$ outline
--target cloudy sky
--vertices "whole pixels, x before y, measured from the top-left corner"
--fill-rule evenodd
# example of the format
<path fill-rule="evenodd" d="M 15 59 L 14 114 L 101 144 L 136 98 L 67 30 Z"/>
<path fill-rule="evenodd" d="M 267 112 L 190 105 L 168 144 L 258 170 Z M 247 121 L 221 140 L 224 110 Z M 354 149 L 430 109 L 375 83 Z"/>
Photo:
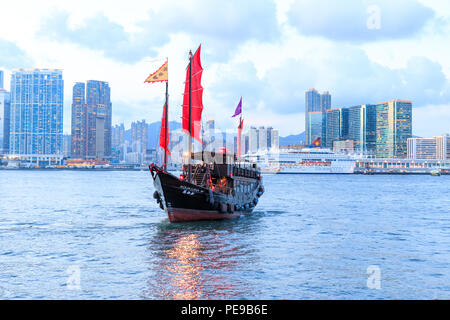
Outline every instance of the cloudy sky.
<path fill-rule="evenodd" d="M 221 129 L 234 128 L 237 120 L 229 118 L 242 95 L 246 125 L 270 125 L 279 129 L 282 136 L 304 131 L 304 91 L 313 87 L 320 91 L 331 91 L 333 108 L 398 99 L 413 100 L 413 134 L 430 137 L 450 131 L 450 2 L 433 0 L 294 0 L 160 1 L 144 0 L 112 1 L 88 0 L 66 1 L 55 0 L 25 1 L 16 0 L 0 6 L 0 69 L 4 70 L 8 81 L 12 69 L 21 67 L 60 68 L 64 70 L 65 89 L 64 132 L 70 132 L 70 111 L 72 87 L 75 82 L 96 79 L 110 82 L 113 105 L 113 123 L 125 122 L 127 127 L 134 120 L 160 121 L 164 96 L 164 84 L 143 84 L 145 77 L 161 65 L 166 56 L 169 60 L 170 119 L 180 121 L 183 84 L 188 51 L 202 44 L 204 100 L 204 118 L 214 118 Z"/>

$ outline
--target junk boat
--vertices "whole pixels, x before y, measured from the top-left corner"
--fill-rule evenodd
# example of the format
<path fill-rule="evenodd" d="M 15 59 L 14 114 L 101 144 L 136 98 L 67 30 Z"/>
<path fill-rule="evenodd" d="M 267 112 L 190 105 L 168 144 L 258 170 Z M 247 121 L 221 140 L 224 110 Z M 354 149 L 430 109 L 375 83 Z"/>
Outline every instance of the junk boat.
<path fill-rule="evenodd" d="M 167 63 L 147 78 L 146 82 L 153 82 L 166 81 L 166 101 L 164 107 L 160 138 L 160 145 L 165 151 L 163 166 L 151 164 L 149 169 L 154 182 L 155 191 L 153 196 L 162 210 L 166 211 L 170 222 L 179 222 L 205 220 L 219 220 L 235 218 L 252 212 L 264 192 L 261 172 L 255 163 L 241 161 L 240 153 L 241 137 L 243 122 L 241 115 L 238 130 L 238 150 L 237 155 L 229 153 L 224 147 L 218 152 L 205 151 L 193 153 L 192 137 L 203 144 L 200 138 L 201 113 L 203 109 L 201 80 L 202 70 L 200 59 L 200 46 L 193 56 L 190 51 L 185 86 L 185 91 L 183 101 L 183 129 L 188 136 L 189 142 L 188 163 L 183 165 L 182 172 L 179 177 L 167 171 L 167 159 L 169 139 L 168 130 L 168 76 L 163 72 L 167 72 Z M 234 116 L 241 114 L 241 98 Z"/>

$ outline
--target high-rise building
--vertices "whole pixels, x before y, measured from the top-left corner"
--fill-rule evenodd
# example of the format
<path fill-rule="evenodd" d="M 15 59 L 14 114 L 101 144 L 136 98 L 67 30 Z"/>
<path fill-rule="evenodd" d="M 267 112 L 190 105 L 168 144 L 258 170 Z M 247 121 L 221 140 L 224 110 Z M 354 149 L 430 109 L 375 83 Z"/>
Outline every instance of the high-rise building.
<path fill-rule="evenodd" d="M 259 132 L 256 128 L 256 127 L 251 126 L 248 133 L 249 145 L 248 153 L 255 153 L 258 151 L 259 147 Z"/>
<path fill-rule="evenodd" d="M 71 135 L 67 134 L 63 134 L 63 154 L 65 158 L 69 158 L 71 155 Z"/>
<path fill-rule="evenodd" d="M 319 93 L 316 89 L 312 88 L 305 92 L 305 112 L 316 112 L 321 111 L 321 97 Z"/>
<path fill-rule="evenodd" d="M 248 133 L 242 135 L 242 148 L 241 153 L 244 154 L 248 154 L 249 152 L 249 137 Z"/>
<path fill-rule="evenodd" d="M 306 136 L 306 144 L 309 145 L 316 139 L 322 137 L 323 116 L 322 112 L 318 111 L 316 112 L 309 112 L 307 116 L 307 122 L 305 134 Z"/>
<path fill-rule="evenodd" d="M 349 127 L 349 108 L 337 108 L 333 109 L 327 110 L 326 115 L 326 146 L 331 149 L 335 141 L 340 141 L 348 139 Z"/>
<path fill-rule="evenodd" d="M 3 89 L 4 87 L 4 74 L 2 70 L 0 70 L 0 89 Z"/>
<path fill-rule="evenodd" d="M 87 131 L 86 122 L 87 124 L 86 117 L 87 116 L 86 109 L 87 109 L 85 101 L 85 84 L 77 82 L 73 87 L 72 109 L 71 122 L 71 158 L 86 158 L 87 142 L 86 137 Z"/>
<path fill-rule="evenodd" d="M 258 137 L 259 141 L 258 142 L 259 148 L 257 149 L 262 150 L 268 150 L 270 147 L 270 143 L 268 146 L 268 139 L 270 142 L 270 136 L 268 136 L 268 130 L 264 127 L 262 126 L 258 128 Z"/>
<path fill-rule="evenodd" d="M 270 148 L 275 150 L 279 149 L 279 134 L 278 130 L 274 130 L 273 128 L 270 128 L 270 137 L 271 143 Z"/>
<path fill-rule="evenodd" d="M 271 127 L 266 127 L 262 126 L 258 128 L 254 127 L 250 127 L 248 133 L 244 135 L 243 142 L 243 150 L 247 153 L 255 153 L 260 151 L 262 152 L 266 151 L 275 150 L 279 148 L 279 137 L 278 130 L 275 130 Z"/>
<path fill-rule="evenodd" d="M 109 158 L 111 154 L 111 137 L 112 115 L 112 106 L 110 98 L 110 88 L 108 83 L 106 82 L 94 80 L 88 80 L 86 87 L 86 100 L 88 115 L 88 157 L 93 157 L 98 159 Z"/>
<path fill-rule="evenodd" d="M 354 106 L 349 108 L 349 127 L 348 138 L 354 141 L 354 147 L 355 151 L 367 154 L 374 154 L 376 147 L 376 105 L 366 104 L 362 105 Z"/>
<path fill-rule="evenodd" d="M 433 138 L 407 138 L 407 159 L 413 159 L 425 160 L 427 159 L 446 160 L 450 159 L 450 138 L 447 134 L 442 136 L 437 136 Z"/>
<path fill-rule="evenodd" d="M 322 95 L 320 97 L 321 110 L 322 114 L 322 128 L 321 143 L 322 145 L 326 145 L 326 111 L 330 109 L 331 109 L 331 96 L 329 92 L 328 91 L 324 91 Z"/>
<path fill-rule="evenodd" d="M 131 142 L 132 146 L 136 146 L 138 144 L 141 146 L 136 148 L 140 149 L 143 154 L 145 154 L 147 149 L 148 133 L 148 125 L 145 120 L 140 121 L 132 122 L 131 127 Z"/>
<path fill-rule="evenodd" d="M 450 137 L 447 133 L 443 135 L 438 137 L 436 137 L 437 143 L 437 158 L 440 159 L 450 160 Z"/>
<path fill-rule="evenodd" d="M 326 111 L 331 108 L 331 96 L 328 91 L 324 91 L 322 95 L 318 93 L 317 89 L 309 89 L 305 94 L 305 139 L 307 144 L 309 144 L 315 139 L 320 137 L 322 140 L 322 145 L 326 140 L 326 119 L 325 115 Z M 320 115 L 321 121 L 320 125 L 316 122 Z M 310 133 L 314 132 L 314 138 Z M 316 126 L 313 128 L 309 127 L 312 125 Z M 320 131 L 318 134 L 317 132 L 320 126 Z"/>
<path fill-rule="evenodd" d="M 71 149 L 73 158 L 96 159 L 108 159 L 111 155 L 111 148 L 112 138 L 111 134 L 112 118 L 112 106 L 110 98 L 110 88 L 108 82 L 93 80 L 89 80 L 86 85 L 83 83 L 76 83 L 73 88 L 72 121 L 72 144 Z"/>
<path fill-rule="evenodd" d="M 321 116 L 321 99 L 320 95 L 316 89 L 312 88 L 305 92 L 305 139 L 307 144 L 309 144 L 315 139 L 311 137 L 311 132 L 316 130 L 310 127 L 311 123 L 316 123 L 317 113 L 319 111 Z M 321 130 L 319 136 L 321 136 L 322 134 Z M 314 111 L 315 115 L 311 116 Z M 310 119 L 312 117 L 315 119 Z M 322 127 L 322 123 L 320 126 Z M 321 120 L 322 122 L 322 117 Z"/>
<path fill-rule="evenodd" d="M 8 153 L 9 149 L 10 123 L 10 93 L 4 89 L 0 88 L 0 155 Z"/>
<path fill-rule="evenodd" d="M 411 137 L 412 131 L 412 101 L 407 101 L 395 100 L 393 101 L 378 103 L 376 109 L 377 120 L 376 121 L 376 158 L 405 158 L 407 155 L 407 139 Z"/>
<path fill-rule="evenodd" d="M 328 91 L 324 91 L 323 94 L 320 95 L 320 102 L 321 112 L 325 112 L 331 108 L 331 96 L 329 92 Z"/>
<path fill-rule="evenodd" d="M 124 125 L 122 122 L 120 125 L 116 125 L 112 127 L 112 147 L 118 147 L 124 144 L 125 130 Z"/>
<path fill-rule="evenodd" d="M 11 80 L 11 102 L 10 125 L 10 154 L 22 160 L 50 162 L 60 160 L 62 156 L 63 110 L 63 84 L 62 71 L 54 69 L 19 69 L 12 72 Z"/>

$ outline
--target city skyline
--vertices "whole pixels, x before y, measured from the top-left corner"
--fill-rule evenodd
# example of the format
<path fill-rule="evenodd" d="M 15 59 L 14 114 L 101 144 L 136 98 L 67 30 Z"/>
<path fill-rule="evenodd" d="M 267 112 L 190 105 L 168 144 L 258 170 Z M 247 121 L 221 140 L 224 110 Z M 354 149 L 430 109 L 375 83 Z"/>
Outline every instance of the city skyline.
<path fill-rule="evenodd" d="M 203 43 L 204 52 L 205 118 L 214 118 L 224 130 L 237 126 L 227 115 L 232 113 L 241 94 L 246 125 L 279 127 L 281 137 L 304 131 L 304 91 L 311 87 L 329 90 L 333 96 L 332 108 L 399 99 L 414 100 L 413 134 L 421 136 L 434 136 L 449 131 L 450 113 L 450 63 L 448 56 L 450 49 L 445 40 L 450 28 L 450 4 L 437 1 L 400 1 L 393 3 L 386 1 L 374 1 L 372 7 L 364 1 L 348 1 L 349 6 L 342 6 L 331 1 L 269 1 L 247 2 L 243 5 L 235 1 L 220 5 L 196 0 L 189 6 L 181 2 L 164 3 L 137 1 L 129 3 L 81 2 L 65 4 L 51 0 L 38 3 L 29 2 L 7 5 L 0 13 L 0 69 L 5 69 L 5 85 L 9 91 L 9 79 L 12 69 L 22 67 L 63 68 L 66 82 L 64 113 L 64 132 L 70 132 L 71 85 L 86 79 L 99 79 L 109 82 L 115 91 L 111 99 L 115 106 L 113 124 L 124 122 L 128 127 L 135 119 L 145 119 L 150 123 L 158 120 L 164 97 L 163 88 L 144 86 L 143 79 L 167 56 L 170 63 L 169 73 L 170 119 L 178 121 L 180 116 L 184 69 L 186 65 L 188 49 Z M 199 24 L 186 25 L 180 13 L 195 11 L 200 15 Z M 312 23 L 310 18 L 317 13 L 318 7 L 323 18 Z M 235 12 L 235 20 L 227 21 L 225 13 Z M 161 17 L 157 12 L 166 12 Z"/>

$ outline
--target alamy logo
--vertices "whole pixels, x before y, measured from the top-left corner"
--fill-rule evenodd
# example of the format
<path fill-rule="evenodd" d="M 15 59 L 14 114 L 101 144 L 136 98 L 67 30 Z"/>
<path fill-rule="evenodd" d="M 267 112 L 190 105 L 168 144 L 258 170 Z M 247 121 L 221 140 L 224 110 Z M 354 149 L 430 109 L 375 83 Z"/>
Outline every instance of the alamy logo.
<path fill-rule="evenodd" d="M 380 266 L 372 265 L 368 267 L 366 271 L 368 275 L 369 275 L 366 283 L 368 288 L 371 289 L 377 289 L 377 290 L 381 289 L 381 269 L 378 267 Z"/>
<path fill-rule="evenodd" d="M 66 272 L 68 276 L 66 283 L 68 289 L 71 290 L 81 290 L 81 271 L 79 266 L 77 265 L 72 265 L 67 268 Z"/>
<path fill-rule="evenodd" d="M 372 5 L 367 8 L 368 19 L 367 17 L 366 25 L 369 30 L 376 30 L 381 29 L 381 10 L 379 6 L 376 5 Z"/>

